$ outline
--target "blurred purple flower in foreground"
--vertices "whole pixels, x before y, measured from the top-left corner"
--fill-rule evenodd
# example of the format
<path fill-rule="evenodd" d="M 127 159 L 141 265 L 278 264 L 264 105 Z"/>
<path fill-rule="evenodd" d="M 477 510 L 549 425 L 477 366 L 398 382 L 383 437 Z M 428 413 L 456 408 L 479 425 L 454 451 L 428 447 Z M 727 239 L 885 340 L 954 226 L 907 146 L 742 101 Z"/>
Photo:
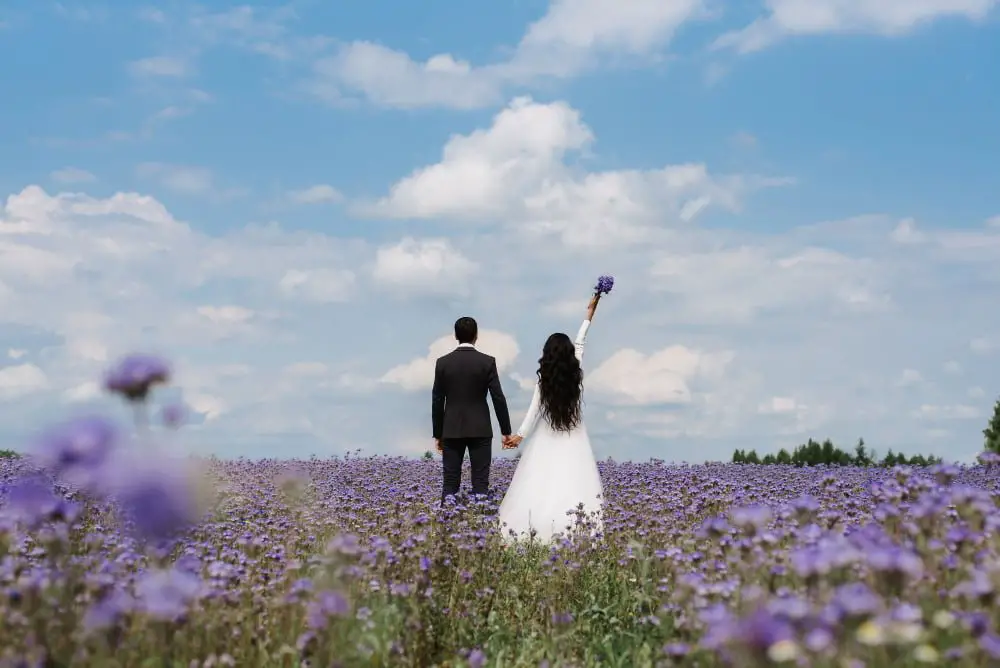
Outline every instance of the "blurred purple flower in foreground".
<path fill-rule="evenodd" d="M 154 385 L 166 383 L 170 380 L 170 368 L 166 361 L 153 355 L 128 355 L 109 370 L 105 378 L 105 388 L 112 393 L 118 393 L 130 401 L 142 401 L 146 399 L 150 390 Z"/>
<path fill-rule="evenodd" d="M 7 507 L 14 518 L 32 527 L 51 521 L 71 520 L 75 518 L 78 510 L 76 504 L 56 495 L 51 484 L 41 476 L 32 476 L 23 478 L 12 485 L 9 490 Z"/>
<path fill-rule="evenodd" d="M 614 276 L 603 275 L 598 278 L 597 284 L 594 289 L 596 294 L 601 295 L 610 293 L 612 291 L 614 284 Z"/>
<path fill-rule="evenodd" d="M 196 599 L 201 587 L 201 582 L 197 575 L 181 569 L 175 568 L 170 570 L 147 572 L 137 583 L 136 590 L 141 608 L 144 612 L 155 618 L 171 621 L 184 615 L 191 603 Z"/>
<path fill-rule="evenodd" d="M 307 609 L 307 622 L 310 629 L 317 631 L 324 629 L 328 624 L 330 618 L 344 616 L 349 613 L 350 609 L 349 603 L 343 595 L 334 591 L 323 591 L 318 595 L 317 599 L 311 602 Z"/>
<path fill-rule="evenodd" d="M 84 616 L 83 621 L 84 628 L 88 631 L 97 631 L 115 626 L 123 617 L 134 609 L 135 602 L 133 598 L 119 589 L 113 589 L 99 601 L 91 606 Z"/>
<path fill-rule="evenodd" d="M 65 422 L 44 433 L 37 443 L 35 453 L 41 464 L 56 474 L 64 476 L 70 481 L 84 486 L 94 483 L 99 470 L 104 466 L 117 447 L 119 436 L 118 428 L 110 421 L 101 417 L 84 417 Z"/>
<path fill-rule="evenodd" d="M 131 520 L 136 533 L 147 540 L 164 540 L 172 538 L 194 524 L 197 519 L 197 511 L 192 487 L 189 480 L 168 466 L 161 470 L 141 471 L 130 476 L 117 494 L 117 499 Z"/>
<path fill-rule="evenodd" d="M 164 425 L 172 429 L 178 429 L 184 421 L 187 413 L 185 406 L 181 404 L 175 403 L 164 407 L 161 414 L 161 418 Z"/>

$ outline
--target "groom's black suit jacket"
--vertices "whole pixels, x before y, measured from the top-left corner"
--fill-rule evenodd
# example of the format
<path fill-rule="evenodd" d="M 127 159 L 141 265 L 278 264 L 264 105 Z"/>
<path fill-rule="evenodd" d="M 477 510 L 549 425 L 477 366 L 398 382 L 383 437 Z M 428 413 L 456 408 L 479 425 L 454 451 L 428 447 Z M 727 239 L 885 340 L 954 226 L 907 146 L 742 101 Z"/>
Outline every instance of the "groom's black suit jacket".
<path fill-rule="evenodd" d="M 502 434 L 511 434 L 511 423 L 506 400 L 502 390 L 495 358 L 480 352 L 471 346 L 459 346 L 456 350 L 439 358 L 436 363 L 432 397 L 432 411 L 433 437 L 437 439 L 485 438 L 491 439 L 493 435 L 486 395 L 490 395 Z"/>

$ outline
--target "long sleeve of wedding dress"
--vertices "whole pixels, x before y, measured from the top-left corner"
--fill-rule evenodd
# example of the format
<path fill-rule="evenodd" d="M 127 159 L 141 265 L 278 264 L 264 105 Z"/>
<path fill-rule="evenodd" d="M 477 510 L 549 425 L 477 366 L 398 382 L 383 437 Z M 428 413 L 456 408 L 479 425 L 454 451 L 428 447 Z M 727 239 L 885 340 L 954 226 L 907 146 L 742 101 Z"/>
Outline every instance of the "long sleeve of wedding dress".
<path fill-rule="evenodd" d="M 574 343 L 576 352 L 577 359 L 582 363 L 583 354 L 587 335 L 591 321 L 586 318 L 581 325 Z"/>
<path fill-rule="evenodd" d="M 515 434 L 521 438 L 525 438 L 536 428 L 540 413 L 540 389 L 536 380 L 531 402 L 520 427 Z"/>

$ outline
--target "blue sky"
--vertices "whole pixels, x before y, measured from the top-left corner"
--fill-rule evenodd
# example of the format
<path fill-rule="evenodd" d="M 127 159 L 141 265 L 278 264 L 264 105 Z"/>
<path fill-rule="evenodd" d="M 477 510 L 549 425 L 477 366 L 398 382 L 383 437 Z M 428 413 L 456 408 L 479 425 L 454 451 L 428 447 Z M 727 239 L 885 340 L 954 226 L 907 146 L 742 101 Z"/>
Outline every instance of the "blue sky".
<path fill-rule="evenodd" d="M 0 435 L 15 445 L 53 418 L 76 412 L 116 409 L 93 383 L 114 357 L 133 350 L 161 352 L 176 362 L 178 382 L 161 399 L 183 399 L 194 413 L 181 443 L 192 452 L 256 456 L 328 455 L 350 450 L 416 454 L 429 448 L 429 357 L 449 350 L 449 327 L 458 315 L 473 314 L 485 330 L 481 346 L 498 357 L 516 419 L 527 407 L 537 351 L 550 331 L 575 331 L 595 276 L 614 272 L 619 284 L 599 312 L 588 347 L 587 419 L 598 456 L 696 461 L 727 456 L 735 446 L 769 451 L 816 437 L 968 460 L 977 451 L 997 390 L 999 338 L 994 296 L 1000 280 L 1000 127 L 1000 25 L 995 0 L 769 0 L 760 4 L 688 0 L 561 0 L 476 3 L 430 2 L 191 4 L 7 2 L 0 11 L 0 147 Z"/>

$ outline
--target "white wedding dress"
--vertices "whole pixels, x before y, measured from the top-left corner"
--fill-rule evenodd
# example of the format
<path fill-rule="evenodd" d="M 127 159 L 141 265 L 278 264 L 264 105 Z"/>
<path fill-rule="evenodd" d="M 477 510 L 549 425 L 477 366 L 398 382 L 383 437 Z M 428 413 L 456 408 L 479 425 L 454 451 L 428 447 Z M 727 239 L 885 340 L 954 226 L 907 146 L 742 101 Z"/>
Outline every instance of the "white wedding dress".
<path fill-rule="evenodd" d="M 540 390 L 537 382 L 530 406 L 517 434 L 524 437 L 524 451 L 499 509 L 498 515 L 504 535 L 509 537 L 511 529 L 519 537 L 527 537 L 533 529 L 537 541 L 548 542 L 556 533 L 567 532 L 576 521 L 573 512 L 581 502 L 587 515 L 600 511 L 603 487 L 584 421 L 569 432 L 556 431 L 541 414 Z M 581 362 L 590 321 L 586 319 L 581 326 L 575 342 L 577 357 Z M 600 520 L 598 515 L 595 519 L 598 529 Z"/>

